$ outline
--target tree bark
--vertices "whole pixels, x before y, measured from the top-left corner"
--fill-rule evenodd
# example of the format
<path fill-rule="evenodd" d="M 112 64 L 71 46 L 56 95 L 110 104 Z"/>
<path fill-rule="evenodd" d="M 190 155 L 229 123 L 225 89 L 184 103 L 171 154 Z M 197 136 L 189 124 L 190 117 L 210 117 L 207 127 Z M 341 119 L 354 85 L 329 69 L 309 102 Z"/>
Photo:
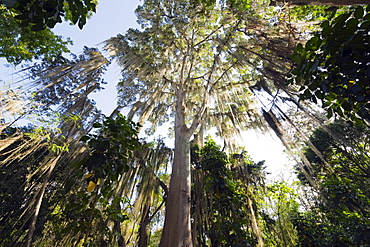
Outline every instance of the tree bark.
<path fill-rule="evenodd" d="M 192 247 L 190 214 L 191 196 L 190 153 L 190 134 L 185 122 L 185 110 L 184 105 L 185 93 L 182 88 L 176 90 L 177 101 L 176 104 L 175 129 L 175 140 L 174 161 L 173 165 L 168 196 L 166 204 L 165 221 L 161 239 L 160 247 Z"/>
<path fill-rule="evenodd" d="M 114 232 L 120 234 L 118 235 L 117 236 L 117 241 L 118 247 L 123 247 L 125 246 L 125 242 L 123 236 L 122 237 L 122 232 L 120 222 L 119 220 L 114 220 L 114 227 L 113 225 Z M 121 210 L 120 205 L 119 207 L 118 205 L 117 210 Z"/>
<path fill-rule="evenodd" d="M 150 218 L 149 216 L 150 210 L 150 206 L 149 201 L 146 201 L 146 202 L 142 210 L 142 215 L 140 223 L 139 232 L 139 236 L 138 247 L 147 247 L 149 242 L 149 239 L 147 231 L 148 231 L 148 226 L 150 222 Z"/>
<path fill-rule="evenodd" d="M 250 211 L 250 215 L 252 223 L 252 228 L 257 238 L 257 246 L 260 247 L 264 247 L 264 243 L 261 232 L 260 227 L 259 225 L 254 211 L 252 202 L 249 196 L 247 196 L 247 201 L 248 207 Z"/>
<path fill-rule="evenodd" d="M 281 3 L 286 3 L 290 5 L 300 5 L 298 6 L 305 5 L 329 5 L 334 6 L 351 5 L 355 5 L 370 4 L 370 0 L 276 0 L 276 2 Z"/>

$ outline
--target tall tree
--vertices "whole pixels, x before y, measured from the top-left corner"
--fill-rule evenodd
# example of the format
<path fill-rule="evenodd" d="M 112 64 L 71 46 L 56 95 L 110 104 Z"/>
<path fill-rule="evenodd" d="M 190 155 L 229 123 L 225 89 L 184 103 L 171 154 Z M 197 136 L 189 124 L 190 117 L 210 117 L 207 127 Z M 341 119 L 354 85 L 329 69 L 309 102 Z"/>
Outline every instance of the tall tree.
<path fill-rule="evenodd" d="M 276 181 L 267 185 L 267 194 L 263 203 L 264 203 L 260 210 L 262 210 L 262 216 L 264 223 L 264 228 L 263 230 L 266 246 L 296 246 L 297 242 L 297 233 L 292 221 L 292 218 L 297 214 L 300 204 L 298 201 L 298 196 L 292 188 L 288 186 L 286 182 L 282 181 Z"/>
<path fill-rule="evenodd" d="M 240 129 L 260 124 L 249 86 L 261 77 L 261 57 L 248 48 L 247 43 L 258 43 L 255 35 L 247 33 L 250 30 L 257 29 L 266 24 L 254 16 L 254 11 L 245 13 L 244 18 L 238 18 L 230 12 L 217 6 L 208 7 L 203 5 L 197 5 L 190 1 L 146 1 L 137 11 L 139 21 L 144 31 L 130 29 L 126 35 L 121 35 L 107 41 L 107 48 L 112 56 L 116 56 L 123 69 L 123 78 L 118 87 L 120 95 L 120 104 L 131 109 L 130 115 L 139 115 L 139 123 L 149 119 L 154 126 L 168 121 L 169 117 L 174 117 L 175 151 L 169 193 L 167 200 L 165 223 L 162 236 L 161 246 L 192 246 L 190 223 L 190 138 L 199 131 L 216 125 L 219 135 L 227 139 Z M 242 56 L 243 52 L 249 52 L 250 57 Z"/>
<path fill-rule="evenodd" d="M 190 139 L 198 135 L 201 144 L 205 130 L 215 126 L 219 134 L 225 141 L 225 148 L 231 148 L 233 143 L 232 135 L 247 127 L 261 126 L 262 121 L 257 111 L 253 96 L 263 91 L 275 99 L 277 92 L 283 91 L 290 95 L 285 83 L 286 72 L 289 68 L 289 54 L 296 41 L 292 25 L 282 25 L 280 20 L 256 3 L 253 7 L 245 10 L 235 9 L 231 12 L 217 5 L 200 5 L 192 1 L 164 1 L 147 0 L 137 11 L 143 30 L 130 30 L 124 35 L 120 35 L 107 41 L 107 50 L 118 59 L 123 68 L 123 79 L 118 87 L 120 95 L 120 107 L 129 109 L 129 118 L 138 117 L 140 125 L 150 120 L 152 124 L 151 132 L 158 125 L 174 119 L 175 152 L 169 191 L 166 204 L 166 217 L 161 242 L 161 246 L 192 246 L 190 223 Z M 86 105 L 87 95 L 101 86 L 94 76 L 94 71 L 99 74 L 107 62 L 99 53 L 88 49 L 87 60 L 83 59 L 80 63 L 65 64 L 38 71 L 45 81 L 36 81 L 37 89 L 33 97 L 43 103 L 43 107 L 32 111 L 44 109 L 53 103 L 65 103 L 66 108 L 60 108 L 64 114 Z M 95 221 L 80 220 L 83 231 L 71 243 L 98 241 L 102 235 L 93 235 L 93 230 L 103 226 L 108 226 L 109 218 L 95 217 L 98 196 L 91 196 L 86 200 L 91 206 L 87 207 L 84 216 Z M 149 195 L 146 200 L 141 200 L 144 204 L 140 221 L 141 234 L 140 245 L 146 245 L 145 229 L 148 225 L 148 209 L 152 200 Z M 253 220 L 253 229 L 261 246 L 262 240 L 253 201 L 249 197 L 248 202 L 250 215 L 255 215 Z M 278 120 L 271 111 L 263 113 L 264 119 L 278 132 Z M 118 217 L 113 222 L 115 235 L 120 246 L 124 244 L 120 233 L 122 229 Z M 120 177 L 113 190 L 122 195 L 122 183 L 133 180 Z M 98 180 L 91 180 L 88 188 L 98 195 Z M 151 191 L 154 185 L 142 184 L 143 191 Z M 121 202 L 113 199 L 115 210 L 121 209 Z M 104 152 L 110 152 L 106 140 L 102 139 Z M 75 149 L 69 159 L 73 158 L 82 149 Z M 78 140 L 81 132 L 73 132 Z M 82 83 L 76 84 L 81 77 L 85 78 Z M 75 93 L 85 87 L 79 95 Z M 271 105 L 276 106 L 273 100 Z"/>

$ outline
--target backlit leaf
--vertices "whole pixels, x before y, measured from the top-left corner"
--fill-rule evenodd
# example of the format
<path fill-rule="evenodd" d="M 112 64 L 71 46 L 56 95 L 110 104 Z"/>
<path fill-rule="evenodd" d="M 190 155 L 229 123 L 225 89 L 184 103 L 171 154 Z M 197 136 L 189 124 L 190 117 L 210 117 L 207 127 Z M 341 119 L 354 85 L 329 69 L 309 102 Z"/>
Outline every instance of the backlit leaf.
<path fill-rule="evenodd" d="M 88 192 L 92 192 L 96 186 L 96 183 L 92 181 L 90 181 L 88 186 L 87 189 Z"/>

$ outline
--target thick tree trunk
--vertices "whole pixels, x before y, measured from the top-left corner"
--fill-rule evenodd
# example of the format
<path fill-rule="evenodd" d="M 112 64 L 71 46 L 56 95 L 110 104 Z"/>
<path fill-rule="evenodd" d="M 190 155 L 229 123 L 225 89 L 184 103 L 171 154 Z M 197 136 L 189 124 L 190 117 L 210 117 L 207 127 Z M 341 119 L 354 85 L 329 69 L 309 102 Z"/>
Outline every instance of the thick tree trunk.
<path fill-rule="evenodd" d="M 160 247 L 189 247 L 193 246 L 191 236 L 190 208 L 191 204 L 191 190 L 190 157 L 190 135 L 189 130 L 185 124 L 184 113 L 185 110 L 183 105 L 185 94 L 180 88 L 176 91 L 177 97 L 175 123 L 175 141 L 174 162 L 173 164 L 169 190 L 166 205 L 165 221 L 161 239 Z"/>
<path fill-rule="evenodd" d="M 349 5 L 353 5 L 370 4 L 370 0 L 276 0 L 276 2 L 282 3 L 286 3 L 290 5 L 329 5 L 334 6 Z"/>
<path fill-rule="evenodd" d="M 190 165 L 190 148 L 189 139 L 185 135 L 180 137 L 176 138 L 175 145 L 174 161 L 171 178 L 168 197 L 167 198 L 165 222 L 161 240 L 161 247 L 179 247 L 192 246 L 191 241 L 190 209 Z"/>

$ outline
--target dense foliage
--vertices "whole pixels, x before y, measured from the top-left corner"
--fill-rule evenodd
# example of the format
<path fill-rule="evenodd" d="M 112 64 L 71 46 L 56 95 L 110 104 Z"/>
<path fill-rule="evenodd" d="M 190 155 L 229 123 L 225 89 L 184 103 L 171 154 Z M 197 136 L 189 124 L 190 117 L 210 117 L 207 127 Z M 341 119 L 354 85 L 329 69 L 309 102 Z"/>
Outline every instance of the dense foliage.
<path fill-rule="evenodd" d="M 4 5 L 7 9 L 14 11 L 16 19 L 21 21 L 19 24 L 20 27 L 24 27 L 29 26 L 34 31 L 39 31 L 47 28 L 53 28 L 58 23 L 62 22 L 62 16 L 69 20 L 74 24 L 78 24 L 81 29 L 86 23 L 87 19 L 91 13 L 96 11 L 97 0 L 77 0 L 79 1 L 71 0 L 35 0 L 31 1 L 21 0 L 1 0 L 0 4 Z"/>
<path fill-rule="evenodd" d="M 362 119 L 369 121 L 370 117 L 369 113 L 370 109 L 369 100 L 370 99 L 369 74 L 370 68 L 368 63 L 369 59 L 370 5 L 368 7 L 360 6 L 351 9 L 345 13 L 341 14 L 333 19 L 323 21 L 320 26 L 322 29 L 317 32 L 305 45 L 299 44 L 296 49 L 292 57 L 297 64 L 296 68 L 292 71 L 294 84 L 301 85 L 301 99 L 309 99 L 316 103 L 321 100 L 323 106 L 327 111 L 328 119 L 336 114 L 342 117 L 351 119 L 355 121 Z"/>
<path fill-rule="evenodd" d="M 16 65 L 24 61 L 30 61 L 33 59 L 43 59 L 51 61 L 55 60 L 65 52 L 69 52 L 67 46 L 73 42 L 69 39 L 64 40 L 61 36 L 56 35 L 48 28 L 37 32 L 32 30 L 31 27 L 27 26 L 19 28 L 19 22 L 15 17 L 16 14 L 12 11 L 0 5 L 0 33 L 1 37 L 0 42 L 0 57 L 6 58 L 8 62 Z"/>
<path fill-rule="evenodd" d="M 87 151 L 85 146 L 80 143 L 70 144 L 70 147 L 82 155 L 75 159 L 68 159 L 68 149 L 55 148 L 56 143 L 43 136 L 32 128 L 24 129 L 9 128 L 2 134 L 2 140 L 6 140 L 7 135 L 15 137 L 19 136 L 18 140 L 3 150 L 0 156 L 2 164 L 1 169 L 1 177 L 3 182 L 11 178 L 12 183 L 1 183 L 1 218 L 2 233 L 0 239 L 2 245 L 14 244 L 21 245 L 25 243 L 24 229 L 29 229 L 33 221 L 29 221 L 27 210 L 21 205 L 29 204 L 40 192 L 32 186 L 44 184 L 44 176 L 36 171 L 51 158 L 57 162 L 54 176 L 48 177 L 47 186 L 47 192 L 44 197 L 38 215 L 34 240 L 40 246 L 49 246 L 52 242 L 66 241 L 71 244 L 78 241 L 89 242 L 96 238 L 88 240 L 90 228 L 94 229 L 91 221 L 97 218 L 122 222 L 128 217 L 121 214 L 116 205 L 125 199 L 115 194 L 113 189 L 119 175 L 128 170 L 127 161 L 139 147 L 135 129 L 136 125 L 119 115 L 115 120 L 108 118 L 101 124 L 96 123 L 94 127 L 101 127 L 98 134 L 92 134 L 82 137 L 83 140 L 88 140 L 90 155 Z M 23 153 L 28 152 L 29 156 L 13 159 L 8 150 L 20 149 Z M 43 239 L 44 234 L 52 235 L 52 239 Z M 57 132 L 52 135 L 53 139 L 61 138 Z M 68 234 L 72 230 L 75 236 L 68 239 Z M 15 191 L 23 187 L 22 191 Z M 18 197 L 13 197 L 14 192 Z M 98 211 L 96 203 L 99 203 Z M 87 223 L 86 219 L 91 219 Z M 22 221 L 23 216 L 26 220 Z"/>
<path fill-rule="evenodd" d="M 243 163 L 244 167 L 235 167 L 235 171 L 231 169 L 231 165 L 226 153 L 222 152 L 218 146 L 213 141 L 209 141 L 202 149 L 193 148 L 192 161 L 195 168 L 193 181 L 193 212 L 194 224 L 193 228 L 196 229 L 196 240 L 199 245 L 204 246 L 225 246 L 225 245 L 238 246 L 257 245 L 257 234 L 253 232 L 252 221 L 256 221 L 257 216 L 253 213 L 257 208 L 255 204 L 248 205 L 247 200 L 255 200 L 253 191 L 258 190 L 257 186 L 263 186 L 257 182 L 263 182 L 264 177 L 258 177 L 263 174 L 263 166 L 254 164 L 249 160 L 245 159 L 249 164 Z M 256 180 L 253 188 L 244 183 L 245 180 L 255 177 Z M 245 177 L 240 174 L 245 168 L 252 172 Z M 250 185 L 253 181 L 249 181 Z"/>
<path fill-rule="evenodd" d="M 103 245 L 117 241 L 117 235 L 119 232 L 116 227 L 112 229 L 108 228 L 110 223 L 117 225 L 129 218 L 121 208 L 121 204 L 127 203 L 128 198 L 121 195 L 116 189 L 119 183 L 120 176 L 134 168 L 129 160 L 133 155 L 134 151 L 139 149 L 139 144 L 136 130 L 137 126 L 131 121 L 126 120 L 122 115 L 118 115 L 116 119 L 107 118 L 101 123 L 95 123 L 93 127 L 98 128 L 98 134 L 90 134 L 82 137 L 81 140 L 86 141 L 89 148 L 89 156 L 75 164 L 77 173 L 76 176 L 69 177 L 65 183 L 64 192 L 68 192 L 68 198 L 57 203 L 59 220 L 61 225 L 51 225 L 49 228 L 54 229 L 56 236 L 55 243 L 62 243 L 66 240 L 70 245 L 78 243 L 83 243 L 89 246 L 94 244 Z M 58 236 L 57 231 L 61 230 L 64 235 Z M 83 175 L 86 179 L 81 179 Z"/>
<path fill-rule="evenodd" d="M 295 246 L 297 233 L 293 225 L 292 219 L 298 212 L 299 205 L 297 193 L 286 183 L 281 181 L 277 182 L 266 183 L 266 175 L 264 160 L 255 164 L 245 151 L 227 156 L 214 141 L 210 140 L 201 149 L 197 146 L 192 146 L 192 164 L 194 168 L 192 172 L 193 189 L 192 202 L 192 219 L 194 232 L 195 246 Z"/>

